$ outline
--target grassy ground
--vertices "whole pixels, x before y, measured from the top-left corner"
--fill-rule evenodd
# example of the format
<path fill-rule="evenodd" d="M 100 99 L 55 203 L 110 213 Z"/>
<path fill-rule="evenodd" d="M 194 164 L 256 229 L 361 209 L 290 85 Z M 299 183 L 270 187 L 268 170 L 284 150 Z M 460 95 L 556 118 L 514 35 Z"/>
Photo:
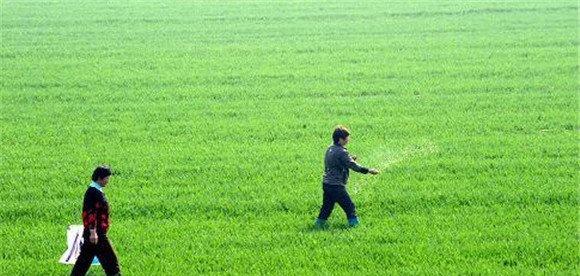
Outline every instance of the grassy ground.
<path fill-rule="evenodd" d="M 0 89 L 0 274 L 67 274 L 71 269 L 56 262 L 65 249 L 65 231 L 68 224 L 79 224 L 82 197 L 93 168 L 99 163 L 110 163 L 117 172 L 106 192 L 112 205 L 111 238 L 118 252 L 124 275 L 211 273 L 267 273 L 298 274 L 405 273 L 574 274 L 578 268 L 578 6 L 575 1 L 539 2 L 293 2 L 83 1 L 1 1 Z M 344 215 L 338 207 L 331 218 L 329 231 L 314 231 L 311 227 L 321 203 L 322 158 L 334 124 L 347 124 L 353 132 L 350 150 L 365 165 L 382 169 L 381 176 L 352 175 L 349 187 L 362 221 L 360 229 L 346 229 Z"/>

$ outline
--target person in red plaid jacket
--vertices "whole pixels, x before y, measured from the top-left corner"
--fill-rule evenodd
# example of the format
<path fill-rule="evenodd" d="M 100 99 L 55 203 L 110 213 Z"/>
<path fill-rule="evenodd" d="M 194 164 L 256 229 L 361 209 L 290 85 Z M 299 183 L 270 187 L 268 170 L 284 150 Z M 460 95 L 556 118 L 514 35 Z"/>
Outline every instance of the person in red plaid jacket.
<path fill-rule="evenodd" d="M 112 174 L 111 169 L 105 165 L 101 165 L 96 168 L 93 173 L 91 182 L 85 194 L 83 203 L 82 216 L 84 228 L 83 234 L 84 242 L 81 246 L 80 253 L 70 275 L 85 275 L 96 255 L 107 275 L 120 275 L 120 270 L 118 260 L 115 252 L 107 236 L 108 229 L 110 224 L 109 215 L 109 204 L 103 190 L 107 185 Z"/>

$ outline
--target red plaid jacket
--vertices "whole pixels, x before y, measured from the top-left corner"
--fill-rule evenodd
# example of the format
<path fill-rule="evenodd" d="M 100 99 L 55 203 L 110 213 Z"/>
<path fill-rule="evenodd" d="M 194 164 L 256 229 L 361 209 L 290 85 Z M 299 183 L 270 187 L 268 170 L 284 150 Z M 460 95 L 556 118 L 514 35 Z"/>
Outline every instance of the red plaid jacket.
<path fill-rule="evenodd" d="M 109 205 L 104 193 L 93 187 L 89 187 L 86 192 L 84 198 L 82 215 L 83 223 L 85 230 L 92 228 L 96 228 L 98 234 L 106 234 L 108 230 L 110 224 L 109 215 Z"/>

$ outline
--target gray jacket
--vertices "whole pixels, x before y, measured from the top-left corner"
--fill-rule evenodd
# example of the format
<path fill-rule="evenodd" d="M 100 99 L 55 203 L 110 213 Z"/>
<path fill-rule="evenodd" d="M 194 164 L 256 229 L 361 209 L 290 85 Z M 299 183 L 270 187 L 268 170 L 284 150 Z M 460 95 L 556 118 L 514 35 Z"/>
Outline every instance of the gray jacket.
<path fill-rule="evenodd" d="M 349 175 L 349 168 L 357 172 L 365 174 L 369 172 L 369 169 L 359 165 L 354 160 L 349 154 L 346 148 L 343 147 L 339 144 L 332 144 L 327 150 L 325 156 L 325 168 L 323 178 L 323 185 L 340 185 L 345 186 L 347 183 Z"/>

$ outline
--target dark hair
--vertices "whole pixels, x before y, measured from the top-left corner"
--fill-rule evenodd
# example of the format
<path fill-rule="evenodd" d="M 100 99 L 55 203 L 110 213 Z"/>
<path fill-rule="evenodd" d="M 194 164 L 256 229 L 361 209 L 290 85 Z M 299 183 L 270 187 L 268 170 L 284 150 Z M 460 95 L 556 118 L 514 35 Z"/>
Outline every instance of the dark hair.
<path fill-rule="evenodd" d="M 93 172 L 92 176 L 92 180 L 95 181 L 106 177 L 112 175 L 112 172 L 109 166 L 105 165 L 99 165 Z"/>
<path fill-rule="evenodd" d="M 346 127 L 339 125 L 334 130 L 332 137 L 335 144 L 338 143 L 340 138 L 345 139 L 350 135 L 350 133 L 348 129 Z"/>

